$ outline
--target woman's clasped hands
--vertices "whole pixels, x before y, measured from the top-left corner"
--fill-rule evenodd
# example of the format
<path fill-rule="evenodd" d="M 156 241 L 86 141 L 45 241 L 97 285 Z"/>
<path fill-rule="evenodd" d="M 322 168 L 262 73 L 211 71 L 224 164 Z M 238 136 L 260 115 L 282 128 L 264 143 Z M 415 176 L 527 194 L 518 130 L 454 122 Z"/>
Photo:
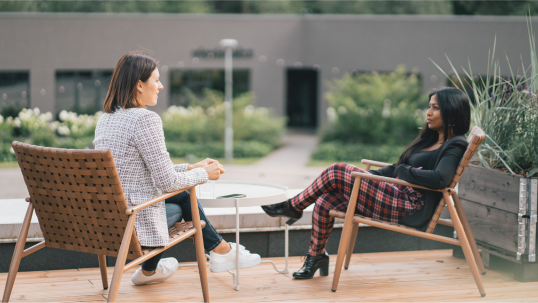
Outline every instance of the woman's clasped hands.
<path fill-rule="evenodd" d="M 209 158 L 207 158 L 197 163 L 190 165 L 189 166 L 189 170 L 200 167 L 205 169 L 208 174 L 209 180 L 217 180 L 221 177 L 219 176 L 225 172 L 225 171 L 224 167 L 216 160 Z"/>

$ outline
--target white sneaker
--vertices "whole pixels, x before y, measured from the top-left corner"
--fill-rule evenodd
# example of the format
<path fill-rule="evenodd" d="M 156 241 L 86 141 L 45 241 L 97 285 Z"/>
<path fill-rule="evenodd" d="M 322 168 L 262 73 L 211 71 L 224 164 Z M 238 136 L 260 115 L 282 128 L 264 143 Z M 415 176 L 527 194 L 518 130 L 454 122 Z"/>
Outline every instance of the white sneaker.
<path fill-rule="evenodd" d="M 178 262 L 175 258 L 172 257 L 168 258 L 164 258 L 160 260 L 158 264 L 154 274 L 150 276 L 143 275 L 142 268 L 138 268 L 132 276 L 131 278 L 132 282 L 136 285 L 142 285 L 152 283 L 160 283 L 165 281 L 173 276 L 178 267 Z"/>
<path fill-rule="evenodd" d="M 212 272 L 220 272 L 230 270 L 236 268 L 236 243 L 230 242 L 231 247 L 231 251 L 224 255 L 218 254 L 212 251 L 210 253 L 210 261 L 209 270 Z M 243 245 L 239 245 L 239 268 L 245 268 L 252 267 L 258 265 L 261 261 L 261 257 L 257 254 L 253 254 L 246 250 Z"/>

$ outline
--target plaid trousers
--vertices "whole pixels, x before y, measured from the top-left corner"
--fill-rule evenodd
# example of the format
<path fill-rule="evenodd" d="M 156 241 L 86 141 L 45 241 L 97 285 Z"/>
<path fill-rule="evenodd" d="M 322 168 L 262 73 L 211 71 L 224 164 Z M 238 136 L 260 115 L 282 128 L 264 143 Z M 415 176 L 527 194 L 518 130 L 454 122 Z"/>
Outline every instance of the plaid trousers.
<path fill-rule="evenodd" d="M 300 212 L 313 203 L 315 204 L 312 216 L 312 227 L 310 245 L 308 255 L 316 256 L 324 252 L 326 243 L 334 223 L 334 218 L 329 215 L 329 211 L 333 209 L 346 212 L 355 178 L 351 176 L 352 171 L 364 173 L 365 171 L 352 165 L 343 163 L 336 163 L 329 167 L 319 175 L 313 183 L 302 192 L 290 200 L 292 207 Z M 359 194 L 355 213 L 376 219 L 396 223 L 402 218 L 415 212 L 424 206 L 424 195 L 409 187 L 365 179 L 361 179 Z"/>

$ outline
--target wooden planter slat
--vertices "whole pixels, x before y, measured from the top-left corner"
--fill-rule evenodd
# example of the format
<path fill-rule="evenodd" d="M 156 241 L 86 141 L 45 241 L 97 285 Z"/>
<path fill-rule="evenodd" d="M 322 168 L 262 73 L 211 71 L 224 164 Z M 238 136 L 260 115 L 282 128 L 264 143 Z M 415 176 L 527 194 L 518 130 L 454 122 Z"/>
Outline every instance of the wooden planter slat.
<path fill-rule="evenodd" d="M 460 198 L 487 206 L 493 207 L 497 209 L 512 213 L 517 215 L 519 211 L 519 206 L 518 202 L 519 196 L 519 178 L 521 177 L 499 171 L 481 167 L 470 165 L 462 176 L 459 183 L 458 194 Z"/>
<path fill-rule="evenodd" d="M 517 214 L 511 213 L 488 206 L 472 202 L 465 199 L 460 199 L 462 206 L 465 210 L 472 230 L 476 240 L 482 242 L 513 252 L 517 252 L 518 224 L 518 218 Z"/>
<path fill-rule="evenodd" d="M 482 257 L 488 259 L 491 252 L 514 262 L 514 278 L 519 281 L 538 281 L 538 263 L 534 261 L 533 255 L 528 253 L 533 244 L 529 242 L 531 234 L 529 230 L 536 227 L 536 223 L 531 220 L 530 206 L 523 204 L 524 208 L 520 210 L 520 181 L 525 178 L 519 176 L 473 165 L 469 165 L 459 182 L 458 191 L 461 202 L 478 245 L 482 248 Z M 530 196 L 530 191 L 524 191 L 522 201 L 526 201 L 525 195 Z M 528 178 L 526 188 L 530 188 L 531 180 L 537 178 Z M 520 247 L 519 240 L 526 243 L 526 247 Z M 538 237 L 535 233 L 532 237 L 535 241 Z M 526 228 L 521 230 L 522 225 Z M 459 254 L 455 250 L 455 255 Z"/>

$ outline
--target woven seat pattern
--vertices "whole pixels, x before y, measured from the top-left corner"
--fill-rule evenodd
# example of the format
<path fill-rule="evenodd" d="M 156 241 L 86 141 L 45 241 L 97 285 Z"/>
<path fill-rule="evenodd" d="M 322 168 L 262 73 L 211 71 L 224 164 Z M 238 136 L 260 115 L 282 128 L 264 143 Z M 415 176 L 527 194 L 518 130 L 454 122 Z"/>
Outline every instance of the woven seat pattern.
<path fill-rule="evenodd" d="M 179 242 L 184 240 L 186 238 L 193 237 L 196 231 L 191 220 L 186 222 L 178 222 L 173 225 L 168 231 L 169 235 L 169 243 Z M 158 249 L 161 247 L 142 247 L 142 254 L 145 255 L 156 249 Z M 201 227 L 204 228 L 206 224 L 205 221 L 201 221 Z"/>
<path fill-rule="evenodd" d="M 112 155 L 111 150 L 79 150 L 52 148 L 35 146 L 15 141 L 13 147 L 26 184 L 30 194 L 30 201 L 35 209 L 44 238 L 46 246 L 101 255 L 117 256 L 128 220 L 128 215 L 124 213 L 128 208 Z M 127 259 L 135 259 L 143 254 L 135 231 L 132 237 Z"/>

